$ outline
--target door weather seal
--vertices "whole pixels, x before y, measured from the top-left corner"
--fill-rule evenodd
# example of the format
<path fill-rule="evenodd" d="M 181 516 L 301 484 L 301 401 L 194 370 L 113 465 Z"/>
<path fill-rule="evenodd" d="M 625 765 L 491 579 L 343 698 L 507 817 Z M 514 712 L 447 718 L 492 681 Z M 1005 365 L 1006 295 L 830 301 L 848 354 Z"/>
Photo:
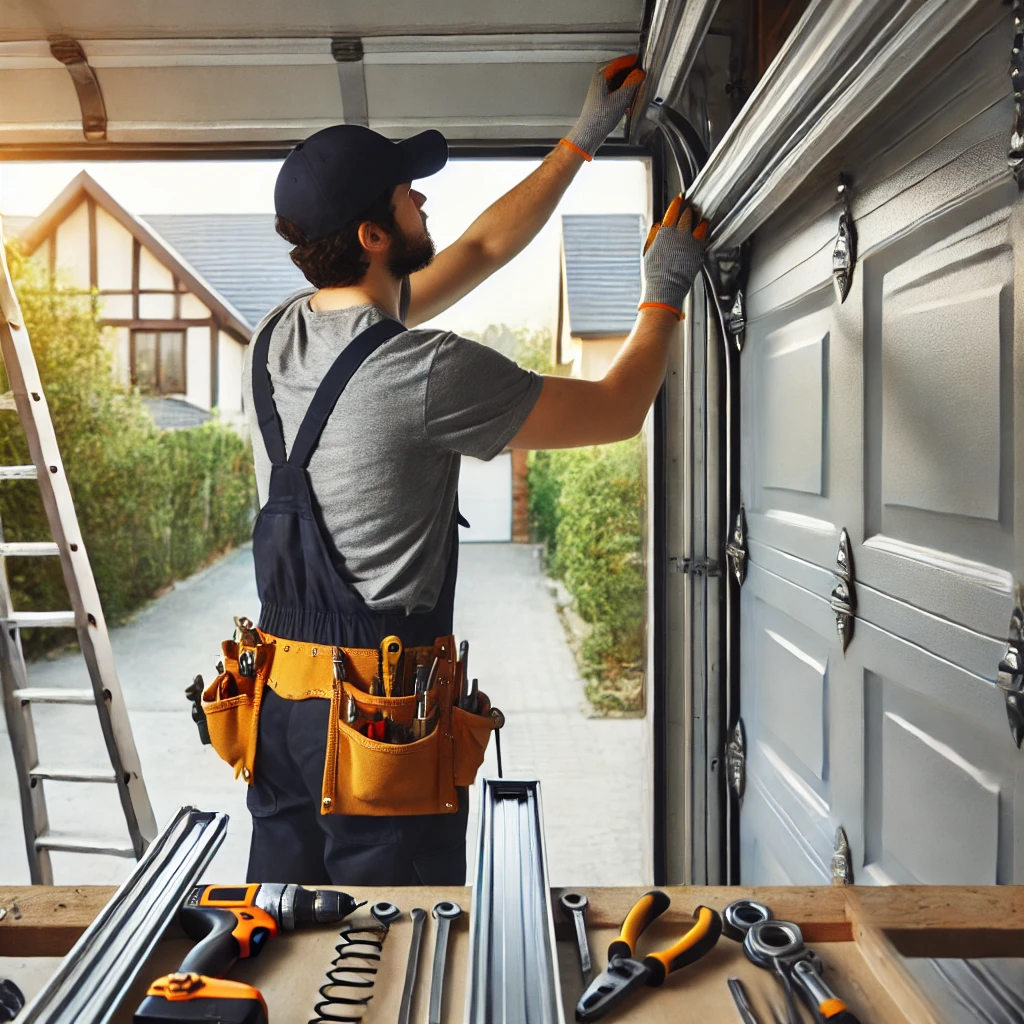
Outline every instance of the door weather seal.
<path fill-rule="evenodd" d="M 1020 188 L 1024 189 L 1024 1 L 1014 0 L 1013 11 L 1013 36 L 1009 69 L 1014 100 L 1014 120 L 1010 138 L 1010 144 L 1007 158 L 1009 166 Z"/>
<path fill-rule="evenodd" d="M 90 65 L 81 44 L 75 39 L 60 36 L 49 39 L 51 55 L 67 68 L 76 92 L 82 116 L 82 126 L 85 139 L 90 142 L 105 141 L 107 132 L 107 117 L 103 95 L 95 71 Z"/>

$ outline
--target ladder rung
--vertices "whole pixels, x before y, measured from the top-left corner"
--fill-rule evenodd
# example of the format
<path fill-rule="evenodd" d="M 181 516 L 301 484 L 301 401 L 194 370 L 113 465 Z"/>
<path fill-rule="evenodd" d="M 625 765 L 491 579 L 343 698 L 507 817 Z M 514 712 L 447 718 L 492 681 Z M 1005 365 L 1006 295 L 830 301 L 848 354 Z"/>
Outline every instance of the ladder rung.
<path fill-rule="evenodd" d="M 29 687 L 14 690 L 13 697 L 17 700 L 28 703 L 75 704 L 91 705 L 95 703 L 94 692 L 90 689 L 52 688 L 42 687 Z"/>
<path fill-rule="evenodd" d="M 12 411 L 16 411 L 16 402 L 12 391 L 8 391 L 0 395 L 0 410 Z"/>
<path fill-rule="evenodd" d="M 3 619 L 3 624 L 11 624 L 21 628 L 31 628 L 36 627 L 47 628 L 76 627 L 75 614 L 70 611 L 56 612 L 18 611 Z"/>
<path fill-rule="evenodd" d="M 29 466 L 4 466 L 0 467 L 0 480 L 10 480 L 37 479 L 37 473 L 35 465 Z"/>
<path fill-rule="evenodd" d="M 85 770 L 70 768 L 37 766 L 29 772 L 31 779 L 67 782 L 116 783 L 116 777 L 107 769 L 97 769 Z"/>
<path fill-rule="evenodd" d="M 132 847 L 123 845 L 124 841 L 109 837 L 95 837 L 58 833 L 47 831 L 35 838 L 36 849 L 43 850 L 110 855 L 134 859 L 136 855 Z"/>
<path fill-rule="evenodd" d="M 0 557 L 34 557 L 59 555 L 59 546 L 53 542 L 12 542 L 10 543 L 0 543 Z"/>

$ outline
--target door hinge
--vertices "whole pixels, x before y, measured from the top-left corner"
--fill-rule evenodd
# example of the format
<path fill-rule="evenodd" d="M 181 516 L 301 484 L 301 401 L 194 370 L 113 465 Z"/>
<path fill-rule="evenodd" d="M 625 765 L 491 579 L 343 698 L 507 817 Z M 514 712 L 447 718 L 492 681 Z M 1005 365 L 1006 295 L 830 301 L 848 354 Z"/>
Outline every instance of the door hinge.
<path fill-rule="evenodd" d="M 841 644 L 842 651 L 845 653 L 853 634 L 856 610 L 856 598 L 854 570 L 850 540 L 847 530 L 843 528 L 840 534 L 834 573 L 836 583 L 831 593 L 830 605 L 835 615 L 837 631 Z"/>
<path fill-rule="evenodd" d="M 685 559 L 673 556 L 669 558 L 672 571 L 679 574 L 688 574 L 697 577 L 716 577 L 720 575 L 721 567 L 717 561 L 711 560 Z"/>
<path fill-rule="evenodd" d="M 747 547 L 747 536 L 744 506 L 741 504 L 736 517 L 733 533 L 726 547 L 726 555 L 738 585 L 742 587 L 746 573 Z"/>
<path fill-rule="evenodd" d="M 1013 11 L 1013 35 L 1009 67 L 1014 103 L 1014 116 L 1007 159 L 1009 168 L 1013 173 L 1019 187 L 1024 189 L 1024 3 L 1020 0 L 1014 0 Z"/>
<path fill-rule="evenodd" d="M 835 291 L 840 304 L 844 302 L 848 294 L 852 280 L 852 275 L 856 260 L 855 234 L 849 200 L 849 184 L 844 177 L 840 176 L 837 188 L 837 198 L 841 206 L 833 248 L 833 279 Z"/>
<path fill-rule="evenodd" d="M 1015 606 L 1011 614 L 1006 651 L 998 666 L 997 683 L 1003 692 L 1006 711 L 1011 734 L 1016 746 L 1020 749 L 1024 735 L 1024 585 L 1018 582 L 1015 587 L 1016 593 Z"/>
<path fill-rule="evenodd" d="M 847 836 L 843 827 L 839 826 L 835 831 L 833 845 L 834 852 L 831 862 L 831 876 L 833 885 L 853 885 L 853 878 L 851 854 Z"/>
<path fill-rule="evenodd" d="M 737 799 L 742 800 L 745 790 L 745 760 L 746 756 L 745 731 L 742 719 L 738 717 L 726 745 L 725 752 L 726 777 L 730 787 Z"/>

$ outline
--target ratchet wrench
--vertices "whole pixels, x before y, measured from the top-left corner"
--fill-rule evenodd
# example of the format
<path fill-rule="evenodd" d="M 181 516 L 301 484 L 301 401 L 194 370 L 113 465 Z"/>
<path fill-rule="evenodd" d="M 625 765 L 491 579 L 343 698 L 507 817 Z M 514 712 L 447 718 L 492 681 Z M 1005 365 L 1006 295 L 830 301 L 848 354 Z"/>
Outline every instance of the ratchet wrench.
<path fill-rule="evenodd" d="M 440 901 L 433 907 L 432 914 L 437 922 L 437 928 L 429 1004 L 429 1024 L 441 1024 L 441 1018 L 444 979 L 451 922 L 459 918 L 462 913 L 461 906 L 451 901 Z"/>

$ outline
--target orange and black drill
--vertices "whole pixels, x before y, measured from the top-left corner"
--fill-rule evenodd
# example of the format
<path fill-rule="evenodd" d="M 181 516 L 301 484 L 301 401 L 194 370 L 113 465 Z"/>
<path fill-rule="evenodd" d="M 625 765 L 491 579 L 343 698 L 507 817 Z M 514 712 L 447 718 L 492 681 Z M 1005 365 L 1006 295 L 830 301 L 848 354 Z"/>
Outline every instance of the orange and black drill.
<path fill-rule="evenodd" d="M 327 889 L 307 889 L 294 884 L 259 883 L 240 886 L 199 885 L 190 892 L 178 916 L 185 934 L 198 941 L 176 972 L 154 981 L 134 1017 L 134 1024 L 182 1024 L 268 1024 L 267 1006 L 259 990 L 247 984 L 227 980 L 222 977 L 238 959 L 259 955 L 268 940 L 280 932 L 340 922 L 359 905 L 345 892 Z"/>

